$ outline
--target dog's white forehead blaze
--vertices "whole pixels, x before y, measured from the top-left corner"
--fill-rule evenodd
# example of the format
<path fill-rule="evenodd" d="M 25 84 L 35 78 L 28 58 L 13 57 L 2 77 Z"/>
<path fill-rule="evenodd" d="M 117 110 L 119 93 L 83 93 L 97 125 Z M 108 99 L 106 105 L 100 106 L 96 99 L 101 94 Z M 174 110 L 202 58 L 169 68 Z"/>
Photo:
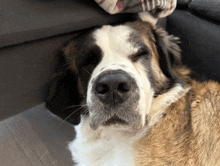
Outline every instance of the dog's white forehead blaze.
<path fill-rule="evenodd" d="M 96 77 L 101 71 L 102 68 L 105 68 L 105 70 L 111 69 L 112 70 L 123 69 L 123 67 L 121 66 L 127 67 L 126 70 L 128 72 L 134 70 L 131 60 L 128 57 L 133 54 L 137 52 L 139 48 L 139 46 L 133 44 L 130 39 L 131 35 L 134 31 L 131 27 L 125 25 L 113 26 L 108 25 L 106 26 L 101 27 L 103 28 L 98 29 L 93 33 L 93 37 L 94 37 L 96 45 L 97 45 L 101 48 L 103 56 L 102 55 L 102 60 L 93 72 L 92 77 Z M 134 72 L 130 72 L 130 74 L 132 73 Z"/>
<path fill-rule="evenodd" d="M 130 42 L 129 41 L 130 36 L 134 30 L 128 26 L 124 25 L 115 26 L 111 26 L 107 25 L 108 26 L 103 26 L 102 28 L 98 29 L 94 32 L 94 37 L 96 41 L 96 44 L 102 48 L 104 55 L 104 58 L 120 58 L 115 53 L 119 54 L 122 56 L 128 56 L 138 51 L 138 46 L 134 47 L 134 45 Z M 105 55 L 108 54 L 107 57 Z"/>

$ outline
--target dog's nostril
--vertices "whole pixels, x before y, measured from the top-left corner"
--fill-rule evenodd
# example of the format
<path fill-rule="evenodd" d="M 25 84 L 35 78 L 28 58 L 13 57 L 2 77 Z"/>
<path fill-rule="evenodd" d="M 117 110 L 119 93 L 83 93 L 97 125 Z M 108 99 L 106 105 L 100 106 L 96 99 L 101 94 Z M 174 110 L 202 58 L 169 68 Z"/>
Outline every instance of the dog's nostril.
<path fill-rule="evenodd" d="M 131 87 L 130 87 L 128 83 L 124 82 L 126 83 L 121 83 L 118 85 L 118 89 L 116 89 L 120 92 L 125 93 L 129 91 Z"/>
<path fill-rule="evenodd" d="M 96 87 L 96 91 L 100 94 L 104 94 L 108 92 L 109 90 L 108 86 L 105 84 L 98 84 Z"/>

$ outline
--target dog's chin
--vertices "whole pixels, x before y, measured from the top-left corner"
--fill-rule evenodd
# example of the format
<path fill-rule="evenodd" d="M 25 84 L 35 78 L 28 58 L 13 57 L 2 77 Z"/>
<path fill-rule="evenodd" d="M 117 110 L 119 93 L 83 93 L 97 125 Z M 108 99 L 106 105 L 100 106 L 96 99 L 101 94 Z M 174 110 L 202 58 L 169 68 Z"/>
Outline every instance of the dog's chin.
<path fill-rule="evenodd" d="M 133 125 L 129 124 L 126 122 L 122 120 L 117 121 L 117 122 L 114 120 L 109 120 L 107 121 L 101 125 L 100 124 L 100 129 L 108 129 L 118 131 L 123 131 L 127 132 L 132 133 L 140 131 L 143 127 L 141 124 L 137 125 Z"/>
<path fill-rule="evenodd" d="M 129 123 L 124 120 L 115 115 L 115 116 L 112 117 L 106 121 L 102 123 L 103 126 L 107 126 L 118 125 L 129 125 L 127 124 Z"/>
<path fill-rule="evenodd" d="M 117 116 L 111 116 L 113 117 L 105 118 L 105 120 L 101 118 L 97 119 L 95 118 L 91 118 L 90 125 L 90 126 L 93 130 L 97 130 L 99 128 L 113 128 L 111 129 L 116 128 L 114 129 L 119 128 L 117 129 L 121 128 L 119 129 L 124 128 L 128 128 L 128 122 L 126 122 L 126 121 L 122 119 Z"/>
<path fill-rule="evenodd" d="M 110 129 L 115 130 L 132 131 L 137 131 L 143 128 L 143 124 L 141 124 L 140 118 L 137 118 L 135 121 L 131 122 L 128 121 L 124 119 L 119 117 L 116 115 L 115 115 L 110 117 L 103 120 L 99 120 L 95 118 L 91 118 L 90 125 L 90 126 L 93 130 L 97 130 L 98 128 L 103 129 Z"/>

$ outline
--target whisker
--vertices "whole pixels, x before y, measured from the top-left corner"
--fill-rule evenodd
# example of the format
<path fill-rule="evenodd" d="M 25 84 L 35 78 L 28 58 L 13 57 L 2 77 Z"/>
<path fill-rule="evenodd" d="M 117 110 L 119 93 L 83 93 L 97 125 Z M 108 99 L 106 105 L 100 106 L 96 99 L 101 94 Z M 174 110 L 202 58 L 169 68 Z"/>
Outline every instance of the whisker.
<path fill-rule="evenodd" d="M 77 107 L 79 106 L 82 107 L 88 106 L 85 104 L 83 105 L 77 105 L 69 106 L 65 108 L 60 112 L 62 112 L 67 109 Z"/>
<path fill-rule="evenodd" d="M 91 73 L 84 68 L 83 68 L 87 73 L 91 75 Z"/>
<path fill-rule="evenodd" d="M 85 114 L 89 113 L 89 109 L 88 108 L 84 110 L 83 111 L 84 115 Z"/>
<path fill-rule="evenodd" d="M 67 109 L 77 107 L 82 105 L 72 105 L 74 106 L 69 106 L 65 108 L 60 112 L 62 112 Z"/>
<path fill-rule="evenodd" d="M 61 124 L 56 128 L 58 128 L 71 116 L 79 110 L 85 107 L 83 107 L 83 106 L 79 108 L 70 114 L 69 116 L 65 118 Z"/>

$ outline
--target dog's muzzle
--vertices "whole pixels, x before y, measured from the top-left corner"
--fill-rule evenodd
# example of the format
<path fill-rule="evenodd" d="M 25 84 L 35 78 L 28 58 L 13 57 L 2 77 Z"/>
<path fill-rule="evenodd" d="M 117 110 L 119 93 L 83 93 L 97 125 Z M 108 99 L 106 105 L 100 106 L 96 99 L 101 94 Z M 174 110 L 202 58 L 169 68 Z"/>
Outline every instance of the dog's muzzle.
<path fill-rule="evenodd" d="M 132 89 L 132 81 L 133 83 L 131 76 L 129 76 L 126 72 L 122 71 L 116 71 L 118 70 L 114 71 L 110 71 L 106 73 L 99 76 L 95 84 L 95 93 L 103 104 L 105 104 L 111 107 L 115 107 L 124 102 L 129 98 L 129 95 Z"/>
<path fill-rule="evenodd" d="M 140 91 L 136 81 L 130 73 L 124 71 L 124 70 L 119 69 L 117 70 L 108 70 L 104 71 L 97 76 L 92 82 L 92 89 L 91 102 L 89 105 L 91 120 L 90 125 L 92 129 L 97 129 L 100 125 L 107 126 L 112 125 L 133 126 L 133 128 L 137 128 L 140 126 L 141 116 L 138 111 L 139 107 Z"/>

